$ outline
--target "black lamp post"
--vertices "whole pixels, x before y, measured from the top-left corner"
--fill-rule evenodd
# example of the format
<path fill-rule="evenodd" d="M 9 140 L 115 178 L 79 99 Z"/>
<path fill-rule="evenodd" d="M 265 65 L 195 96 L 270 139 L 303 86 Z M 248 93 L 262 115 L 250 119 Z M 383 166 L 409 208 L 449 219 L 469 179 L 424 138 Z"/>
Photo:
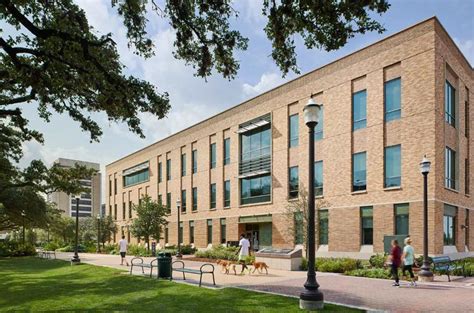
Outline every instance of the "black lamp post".
<path fill-rule="evenodd" d="M 181 250 L 181 246 L 180 229 L 180 211 L 181 203 L 179 197 L 176 202 L 177 210 L 177 232 L 178 230 L 177 236 L 178 240 L 177 248 L 178 248 L 176 256 L 178 258 L 182 258 Z"/>
<path fill-rule="evenodd" d="M 423 218 L 423 230 L 424 234 L 423 239 L 423 264 L 420 269 L 419 276 L 421 281 L 433 281 L 433 274 L 430 269 L 430 264 L 428 258 L 428 197 L 427 193 L 428 185 L 428 176 L 430 169 L 431 162 L 427 159 L 426 154 L 420 164 L 420 170 L 423 175 L 424 185 L 424 190 L 423 203 L 424 207 Z"/>
<path fill-rule="evenodd" d="M 50 225 L 51 224 L 47 223 L 47 241 L 49 244 L 50 240 Z"/>
<path fill-rule="evenodd" d="M 98 230 L 97 243 L 97 253 L 100 253 L 100 244 L 101 238 L 100 236 L 101 218 L 100 214 L 98 214 L 97 217 Z"/>
<path fill-rule="evenodd" d="M 319 291 L 319 285 L 316 280 L 315 263 L 315 210 L 314 187 L 314 164 L 315 160 L 314 141 L 314 130 L 319 121 L 321 105 L 316 104 L 311 97 L 304 109 L 304 119 L 305 123 L 309 129 L 309 151 L 308 174 L 308 217 L 307 234 L 308 264 L 307 279 L 304 285 L 305 289 L 300 295 L 300 309 L 313 310 L 322 309 L 324 305 L 324 300 L 323 293 Z"/>
<path fill-rule="evenodd" d="M 22 219 L 22 244 L 25 245 L 25 218 L 26 214 L 23 210 L 21 213 Z"/>
<path fill-rule="evenodd" d="M 71 264 L 79 264 L 80 262 L 80 260 L 78 254 L 78 240 L 79 224 L 78 226 L 79 220 L 79 202 L 80 198 L 78 197 L 76 197 L 76 223 L 75 242 L 74 255 L 72 259 L 71 260 Z"/>

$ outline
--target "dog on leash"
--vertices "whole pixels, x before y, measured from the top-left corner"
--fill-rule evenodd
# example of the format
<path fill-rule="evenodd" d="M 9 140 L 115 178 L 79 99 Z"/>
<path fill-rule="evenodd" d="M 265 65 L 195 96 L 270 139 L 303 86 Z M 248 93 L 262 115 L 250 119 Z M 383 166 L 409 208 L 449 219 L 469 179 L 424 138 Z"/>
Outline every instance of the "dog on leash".
<path fill-rule="evenodd" d="M 268 270 L 269 266 L 264 262 L 258 262 L 254 261 L 252 265 L 253 265 L 254 269 L 252 273 L 255 273 L 256 269 L 261 275 L 263 273 L 263 269 L 265 269 L 266 273 L 267 276 L 268 274 Z"/>
<path fill-rule="evenodd" d="M 235 276 L 236 274 L 237 276 L 236 269 L 236 264 L 232 262 L 227 260 L 223 260 L 219 259 L 216 263 L 221 266 L 221 273 L 229 274 L 231 269 L 233 270 Z"/>

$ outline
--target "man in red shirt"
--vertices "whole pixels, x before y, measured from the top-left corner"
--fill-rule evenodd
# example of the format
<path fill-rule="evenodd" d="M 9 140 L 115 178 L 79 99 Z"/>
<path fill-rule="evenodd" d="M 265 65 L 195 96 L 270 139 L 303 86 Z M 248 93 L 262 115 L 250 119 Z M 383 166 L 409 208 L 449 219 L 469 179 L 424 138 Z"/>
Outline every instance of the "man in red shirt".
<path fill-rule="evenodd" d="M 402 251 L 399 245 L 397 240 L 392 240 L 391 245 L 392 245 L 390 257 L 391 263 L 391 272 L 393 277 L 395 281 L 392 286 L 396 286 L 397 287 L 399 286 L 399 282 L 398 269 L 400 267 L 401 263 L 401 257 Z"/>

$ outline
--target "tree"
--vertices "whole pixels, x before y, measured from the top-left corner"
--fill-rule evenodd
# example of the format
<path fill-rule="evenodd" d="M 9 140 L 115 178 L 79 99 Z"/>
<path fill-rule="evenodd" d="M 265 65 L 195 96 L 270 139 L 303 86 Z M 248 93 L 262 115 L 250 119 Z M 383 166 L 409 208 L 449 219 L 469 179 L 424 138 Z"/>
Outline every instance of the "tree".
<path fill-rule="evenodd" d="M 308 210 L 308 192 L 301 183 L 299 190 L 297 199 L 293 199 L 288 202 L 284 213 L 287 224 L 286 234 L 289 238 L 293 238 L 295 241 L 298 236 L 305 250 L 307 253 L 307 242 Z M 323 199 L 316 199 L 315 208 L 315 233 L 316 245 L 318 245 L 319 237 L 319 227 L 318 210 L 329 207 L 330 203 Z"/>
<path fill-rule="evenodd" d="M 112 240 L 112 238 L 113 234 L 117 232 L 117 227 L 112 217 L 113 216 L 107 216 L 100 219 L 95 219 L 95 223 L 94 226 L 96 230 L 98 227 L 98 223 L 100 223 L 100 237 L 99 239 L 103 246 L 105 246 L 105 243 Z"/>
<path fill-rule="evenodd" d="M 53 235 L 62 239 L 64 243 L 72 243 L 75 237 L 75 220 L 70 217 L 57 216 L 51 223 L 50 226 L 50 230 Z"/>
<path fill-rule="evenodd" d="M 133 236 L 144 240 L 147 244 L 147 248 L 149 251 L 149 243 L 150 237 L 159 240 L 163 229 L 167 224 L 166 216 L 168 215 L 168 208 L 157 201 L 152 200 L 150 196 L 144 195 L 138 205 L 133 205 L 133 210 L 137 212 L 137 217 L 133 221 L 131 227 L 131 232 Z"/>

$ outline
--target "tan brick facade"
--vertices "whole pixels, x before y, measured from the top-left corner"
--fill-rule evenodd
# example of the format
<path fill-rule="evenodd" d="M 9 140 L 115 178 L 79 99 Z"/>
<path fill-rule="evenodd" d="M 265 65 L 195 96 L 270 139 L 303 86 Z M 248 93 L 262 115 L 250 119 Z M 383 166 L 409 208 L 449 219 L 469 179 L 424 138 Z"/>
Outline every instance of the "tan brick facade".
<path fill-rule="evenodd" d="M 443 221 L 444 203 L 457 206 L 457 213 L 455 226 L 456 246 L 457 252 L 474 251 L 474 230 L 466 231 L 463 227 L 467 208 L 470 215 L 469 222 L 474 226 L 474 198 L 466 193 L 465 160 L 474 160 L 474 140 L 465 130 L 474 128 L 474 110 L 472 104 L 469 115 L 470 125 L 466 125 L 466 104 L 474 97 L 473 70 L 436 18 L 431 18 L 374 44 L 243 103 L 110 164 L 106 168 L 106 186 L 117 177 L 119 183 L 117 195 L 106 197 L 106 212 L 111 205 L 131 202 L 137 203 L 140 196 L 146 193 L 156 200 L 160 194 L 165 204 L 167 193 L 171 193 L 171 214 L 169 218 L 169 244 L 177 244 L 176 200 L 181 197 L 181 190 L 187 190 L 187 212 L 181 216 L 184 227 L 183 243 L 189 243 L 189 220 L 195 221 L 194 243 L 199 249 L 207 246 L 207 220 L 212 219 L 212 245 L 219 245 L 221 238 L 220 218 L 226 218 L 226 241 L 236 241 L 240 233 L 253 228 L 238 222 L 243 218 L 255 216 L 271 216 L 271 246 L 276 247 L 293 247 L 293 239 L 287 236 L 288 221 L 283 214 L 288 202 L 288 167 L 299 166 L 299 183 L 307 187 L 308 131 L 303 122 L 303 108 L 310 96 L 324 107 L 323 139 L 315 142 L 316 160 L 323 160 L 324 200 L 329 203 L 329 233 L 328 252 L 361 252 L 361 225 L 360 206 L 373 206 L 373 252 L 383 252 L 383 236 L 393 235 L 395 228 L 394 204 L 409 203 L 409 232 L 413 239 L 415 250 L 422 253 L 423 179 L 418 166 L 425 153 L 432 163 L 428 181 L 429 205 L 429 251 L 433 254 L 445 253 L 443 241 Z M 272 185 L 270 202 L 248 205 L 240 205 L 239 155 L 240 151 L 239 125 L 269 113 L 271 114 L 271 169 Z M 401 187 L 384 189 L 384 147 L 401 145 Z M 384 123 L 384 83 L 399 76 L 401 80 L 401 118 Z M 352 154 L 367 151 L 367 190 L 363 192 L 352 192 Z M 367 126 L 361 130 L 352 131 L 352 93 L 365 89 L 367 93 Z M 123 171 L 146 161 L 149 161 L 149 181 L 125 188 L 121 182 Z M 444 88 L 446 79 L 456 88 L 456 129 L 445 122 Z M 456 178 L 456 190 L 445 189 L 445 146 L 453 148 L 457 153 Z M 299 113 L 299 146 L 289 148 L 289 115 Z M 224 183 L 228 179 L 231 185 L 230 208 L 224 208 Z M 216 142 L 217 166 L 210 169 L 210 146 Z M 230 164 L 224 165 L 224 141 L 230 137 Z M 210 209 L 210 186 L 216 184 L 216 209 Z M 192 173 L 192 150 L 198 150 L 198 173 Z M 192 187 L 198 189 L 198 210 L 192 211 Z M 181 176 L 181 153 L 186 153 L 186 176 Z M 166 179 L 167 159 L 171 160 L 171 180 Z M 130 219 L 122 220 L 119 213 L 118 225 L 130 225 Z M 158 183 L 158 163 L 162 164 L 162 181 Z M 474 170 L 467 173 L 474 183 Z M 466 245 L 466 234 L 470 237 Z"/>

